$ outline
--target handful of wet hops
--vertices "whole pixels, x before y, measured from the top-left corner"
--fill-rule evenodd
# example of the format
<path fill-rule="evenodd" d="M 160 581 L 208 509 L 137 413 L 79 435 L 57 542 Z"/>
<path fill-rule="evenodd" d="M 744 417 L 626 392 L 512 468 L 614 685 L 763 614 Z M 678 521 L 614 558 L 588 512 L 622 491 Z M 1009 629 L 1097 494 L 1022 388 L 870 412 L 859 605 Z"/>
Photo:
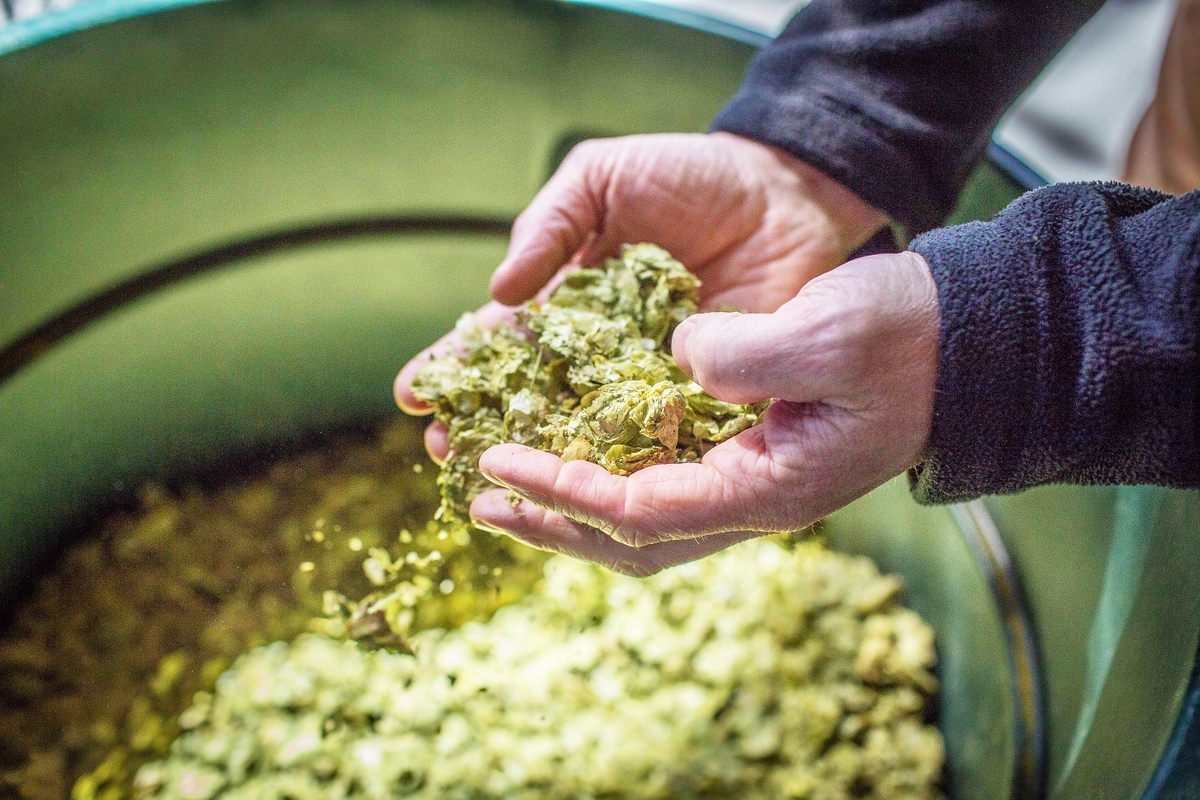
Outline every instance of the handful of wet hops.
<path fill-rule="evenodd" d="M 479 455 L 494 444 L 514 442 L 555 453 L 565 460 L 586 459 L 622 476 L 651 465 L 698 460 L 709 448 L 758 423 L 766 404 L 740 405 L 713 399 L 679 369 L 669 350 L 670 337 L 678 323 L 697 310 L 699 280 L 661 248 L 651 244 L 625 245 L 619 259 L 608 259 L 603 267 L 584 267 L 566 276 L 545 304 L 525 304 L 518 313 L 517 324 L 485 331 L 467 314 L 458 324 L 464 351 L 432 360 L 415 377 L 412 390 L 419 399 L 435 404 L 435 417 L 449 426 L 449 454 L 438 480 L 443 500 L 437 518 L 445 523 L 466 523 L 471 499 L 493 486 L 478 471 Z"/>

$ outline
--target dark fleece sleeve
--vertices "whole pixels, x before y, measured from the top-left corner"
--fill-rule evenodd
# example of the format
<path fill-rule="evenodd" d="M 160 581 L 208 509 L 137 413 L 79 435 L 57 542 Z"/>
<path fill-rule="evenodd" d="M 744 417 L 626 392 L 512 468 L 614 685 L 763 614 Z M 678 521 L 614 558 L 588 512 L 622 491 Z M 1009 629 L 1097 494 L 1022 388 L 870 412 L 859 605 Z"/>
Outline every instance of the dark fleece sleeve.
<path fill-rule="evenodd" d="M 1102 0 L 815 0 L 796 15 L 783 32 L 755 59 L 739 92 L 718 115 L 711 127 L 778 146 L 826 173 L 905 226 L 912 235 L 943 223 L 982 152 L 999 117 L 1084 21 L 1102 4 Z"/>
<path fill-rule="evenodd" d="M 1200 190 L 1177 198 L 1115 183 L 1060 184 L 1026 194 L 988 223 L 974 223 L 928 232 L 911 245 L 931 266 L 941 309 L 940 363 L 930 446 L 924 461 L 911 475 L 916 498 L 925 504 L 961 501 L 989 493 L 1010 493 L 1043 483 L 1156 484 L 1175 488 L 1200 487 L 1200 450 L 1197 427 L 1200 374 L 1197 333 L 1200 322 Z"/>

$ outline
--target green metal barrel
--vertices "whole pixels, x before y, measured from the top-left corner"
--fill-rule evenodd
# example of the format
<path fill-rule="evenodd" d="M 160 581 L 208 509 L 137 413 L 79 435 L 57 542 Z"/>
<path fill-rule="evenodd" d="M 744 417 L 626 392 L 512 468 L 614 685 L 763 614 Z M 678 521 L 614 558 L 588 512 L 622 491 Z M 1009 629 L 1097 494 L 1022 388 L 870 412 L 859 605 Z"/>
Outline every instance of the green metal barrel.
<path fill-rule="evenodd" d="M 700 131 L 736 87 L 761 37 L 711 20 L 626 4 L 499 0 L 96 0 L 71 10 L 0 28 L 0 591 L 28 584 L 34 564 L 107 499 L 147 479 L 185 476 L 235 453 L 277 445 L 323 429 L 391 414 L 390 379 L 408 357 L 485 298 L 487 277 L 504 252 L 507 227 L 574 142 L 592 136 L 658 131 Z M 868 555 L 907 578 L 907 601 L 938 630 L 941 723 L 948 745 L 947 789 L 953 798 L 1185 796 L 1195 775 L 1190 686 L 1200 632 L 1198 496 L 1149 488 L 1097 489 L 1054 487 L 954 508 L 919 508 L 895 481 L 833 516 L 827 528 L 835 545 Z M 994 166 L 983 166 L 962 199 L 957 219 L 987 218 L 1022 188 Z"/>

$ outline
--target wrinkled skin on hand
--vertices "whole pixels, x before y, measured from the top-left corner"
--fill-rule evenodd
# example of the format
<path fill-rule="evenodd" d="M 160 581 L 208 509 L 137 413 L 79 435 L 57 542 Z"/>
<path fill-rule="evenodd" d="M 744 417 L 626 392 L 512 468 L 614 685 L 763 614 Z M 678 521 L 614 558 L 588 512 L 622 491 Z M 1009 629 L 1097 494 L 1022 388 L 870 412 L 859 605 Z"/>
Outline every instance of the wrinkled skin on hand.
<path fill-rule="evenodd" d="M 482 493 L 469 509 L 478 526 L 504 532 L 537 547 L 594 561 L 621 572 L 642 575 L 704 556 L 761 533 L 801 529 L 920 462 L 931 429 L 939 334 L 937 294 L 927 263 L 914 253 L 858 259 L 811 281 L 798 295 L 773 314 L 696 314 L 674 332 L 673 349 L 680 367 L 719 402 L 753 403 L 774 397 L 761 422 L 706 452 L 699 462 L 653 466 L 627 476 L 613 475 L 595 465 L 507 444 L 489 449 L 480 459 L 480 469 L 488 478 L 527 500 L 514 508 L 503 490 Z"/>
<path fill-rule="evenodd" d="M 565 461 L 586 460 L 622 476 L 650 466 L 697 460 L 713 445 L 758 422 L 765 405 L 724 403 L 707 395 L 679 369 L 663 345 L 676 326 L 696 310 L 699 280 L 659 247 L 645 244 L 624 247 L 621 259 L 609 259 L 603 268 L 583 268 L 566 276 L 546 302 L 521 308 L 514 324 L 483 329 L 466 316 L 457 327 L 463 350 L 428 362 L 411 383 L 415 397 L 435 405 L 437 420 L 447 426 L 447 452 L 438 481 L 443 500 L 437 519 L 447 523 L 466 521 L 471 501 L 493 485 L 477 471 L 480 456 L 492 445 L 513 442 L 552 453 Z"/>
<path fill-rule="evenodd" d="M 814 168 L 777 149 L 728 133 L 700 135 L 662 134 L 587 141 L 576 147 L 516 222 L 507 257 L 491 278 L 491 295 L 501 303 L 515 305 L 536 295 L 564 263 L 594 263 L 616 254 L 621 243 L 648 241 L 658 244 L 682 262 L 704 283 L 700 299 L 705 308 L 735 307 L 755 312 L 773 311 L 794 295 L 808 280 L 839 265 L 886 222 L 884 215 Z"/>
<path fill-rule="evenodd" d="M 836 267 L 886 223 L 886 216 L 816 169 L 776 148 L 731 134 L 659 134 L 587 141 L 576 147 L 515 223 L 507 255 L 492 277 L 490 289 L 494 300 L 473 315 L 480 328 L 515 323 L 515 306 L 537 296 L 544 300 L 559 270 L 617 255 L 621 242 L 655 242 L 677 257 L 702 283 L 697 299 L 701 311 L 733 307 L 753 312 L 772 312 L 814 277 Z M 413 394 L 412 378 L 434 357 L 463 349 L 462 331 L 452 331 L 403 367 L 394 384 L 399 407 L 412 414 L 431 414 L 432 405 Z M 426 445 L 435 461 L 445 459 L 448 448 L 446 427 L 437 421 L 427 429 Z"/>
<path fill-rule="evenodd" d="M 475 322 L 484 329 L 514 323 L 514 304 L 547 295 L 557 273 L 614 254 L 622 241 L 654 241 L 674 253 L 703 283 L 697 299 L 701 312 L 731 306 L 753 312 L 774 312 L 811 281 L 836 267 L 886 223 L 885 216 L 821 172 L 775 148 L 729 134 L 686 135 L 666 134 L 591 141 L 576 147 L 515 224 L 507 256 L 491 278 L 493 301 L 476 312 Z M 514 510 L 500 492 L 506 515 L 486 492 L 475 503 L 476 520 L 546 549 L 567 552 L 629 573 L 643 574 L 711 553 L 754 533 L 733 529 L 711 534 L 700 512 L 673 518 L 675 503 L 664 503 L 653 513 L 645 504 L 655 490 L 692 485 L 696 472 L 651 483 L 645 476 L 681 466 L 654 466 L 624 479 L 646 488 L 609 494 L 600 513 L 578 507 L 563 487 L 541 486 L 538 494 L 546 509 L 526 503 Z M 433 407 L 413 394 L 412 379 L 431 357 L 462 349 L 462 334 L 455 330 L 408 363 L 397 376 L 394 393 L 401 408 L 412 414 L 431 413 Z M 516 457 L 513 444 L 498 448 L 496 459 L 522 465 L 514 474 L 492 473 L 495 479 L 529 483 L 531 473 L 566 484 L 588 470 L 586 462 L 570 462 L 559 479 L 560 459 L 539 464 Z M 715 431 L 706 423 L 693 424 L 692 435 L 730 441 L 721 456 L 730 481 L 741 467 L 733 453 L 744 423 L 735 419 Z M 446 426 L 436 421 L 426 429 L 426 447 L 435 460 L 445 459 L 449 448 Z M 861 480 L 853 489 L 829 495 L 823 506 L 829 511 L 861 489 Z M 622 497 L 628 497 L 630 522 L 611 523 Z M 580 368 L 577 380 L 608 382 L 631 375 L 592 376 Z M 790 497 L 782 505 L 797 522 L 812 516 L 795 512 L 799 502 Z M 789 410 L 806 407 L 782 405 L 775 413 L 777 423 L 786 423 Z M 770 460 L 746 456 L 749 465 L 771 464 Z M 584 527 L 564 527 L 563 513 Z M 674 541 L 658 542 L 663 526 Z M 660 518 L 653 526 L 645 520 L 652 513 Z M 729 399 L 715 391 L 715 404 Z M 689 409 L 700 407 L 689 395 Z"/>

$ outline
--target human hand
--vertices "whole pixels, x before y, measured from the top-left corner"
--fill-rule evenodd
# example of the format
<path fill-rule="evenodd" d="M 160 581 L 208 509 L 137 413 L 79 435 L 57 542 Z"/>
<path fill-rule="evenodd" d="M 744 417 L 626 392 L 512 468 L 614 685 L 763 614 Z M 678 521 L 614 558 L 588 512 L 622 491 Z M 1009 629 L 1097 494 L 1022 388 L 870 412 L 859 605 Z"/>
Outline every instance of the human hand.
<path fill-rule="evenodd" d="M 511 307 L 541 292 L 563 266 L 593 263 L 616 253 L 621 243 L 652 242 L 665 248 L 702 279 L 701 300 L 704 309 L 732 306 L 755 312 L 771 312 L 793 296 L 808 280 L 839 265 L 885 223 L 884 215 L 822 173 L 778 149 L 729 134 L 664 134 L 589 141 L 576 147 L 515 223 L 507 255 L 492 277 L 490 288 L 494 300 L 476 313 L 478 323 L 488 326 L 513 319 Z M 455 346 L 453 332 L 406 364 L 395 381 L 396 402 L 411 414 L 429 413 L 431 407 L 412 396 L 411 381 L 432 352 L 441 353 Z M 427 429 L 427 447 L 436 459 L 445 458 L 446 427 L 436 422 Z"/>
<path fill-rule="evenodd" d="M 808 282 L 796 297 L 771 314 L 698 314 L 684 321 L 674 333 L 673 349 L 676 360 L 711 396 L 740 404 L 775 398 L 761 423 L 708 452 L 700 463 L 652 466 L 624 478 L 586 461 L 565 462 L 551 454 L 512 444 L 493 446 L 480 459 L 480 469 L 491 480 L 524 498 L 514 509 L 504 488 L 483 493 L 471 505 L 472 520 L 482 528 L 503 531 L 533 546 L 586 559 L 627 574 L 648 575 L 666 567 L 705 556 L 757 534 L 798 529 L 843 506 L 919 462 L 930 433 L 938 357 L 939 313 L 936 288 L 925 260 L 912 253 L 857 259 Z"/>

